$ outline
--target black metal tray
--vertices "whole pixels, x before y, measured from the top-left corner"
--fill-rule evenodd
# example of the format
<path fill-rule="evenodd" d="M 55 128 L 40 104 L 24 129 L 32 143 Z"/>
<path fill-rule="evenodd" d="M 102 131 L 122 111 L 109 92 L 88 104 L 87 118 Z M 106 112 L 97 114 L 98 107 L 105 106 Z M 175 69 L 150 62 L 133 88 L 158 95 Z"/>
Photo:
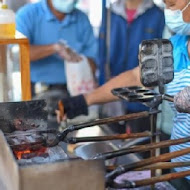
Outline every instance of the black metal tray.
<path fill-rule="evenodd" d="M 122 99 L 126 100 L 130 102 L 149 102 L 154 100 L 155 96 L 160 96 L 160 94 L 159 94 L 154 91 L 147 88 L 142 87 L 138 86 L 134 86 L 130 87 L 118 88 L 112 90 L 113 95 L 117 96 Z"/>

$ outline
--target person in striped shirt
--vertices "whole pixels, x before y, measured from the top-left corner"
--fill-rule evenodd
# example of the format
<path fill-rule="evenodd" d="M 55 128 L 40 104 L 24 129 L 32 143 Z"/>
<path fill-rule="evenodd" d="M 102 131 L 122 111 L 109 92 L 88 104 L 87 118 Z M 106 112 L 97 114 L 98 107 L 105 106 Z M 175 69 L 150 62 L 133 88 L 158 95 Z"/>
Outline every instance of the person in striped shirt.
<path fill-rule="evenodd" d="M 175 34 L 171 39 L 174 48 L 173 52 L 174 58 L 174 80 L 167 85 L 167 93 L 171 95 L 175 95 L 187 86 L 190 86 L 190 0 L 166 0 L 165 18 L 166 24 Z M 171 106 L 174 112 L 174 117 L 173 122 L 174 124 L 171 136 L 172 139 L 177 139 L 181 138 L 188 137 L 190 133 L 190 114 L 177 111 L 174 105 L 171 102 Z M 177 189 L 190 190 L 190 176 L 185 179 L 175 180 L 171 182 Z M 190 143 L 185 143 L 187 144 L 182 144 L 170 147 L 171 152 L 180 150 L 185 148 L 190 147 Z M 175 158 L 171 161 L 175 162 L 181 162 L 190 161 L 190 154 Z M 190 167 L 185 167 L 183 168 L 176 168 L 173 170 L 179 172 L 181 171 L 190 170 Z"/>

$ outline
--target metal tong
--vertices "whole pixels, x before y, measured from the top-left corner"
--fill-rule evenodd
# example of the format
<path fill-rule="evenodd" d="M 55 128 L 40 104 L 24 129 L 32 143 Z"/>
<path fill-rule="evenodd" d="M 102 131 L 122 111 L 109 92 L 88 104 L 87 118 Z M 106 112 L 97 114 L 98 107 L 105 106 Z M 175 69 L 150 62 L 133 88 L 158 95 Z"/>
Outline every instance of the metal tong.
<path fill-rule="evenodd" d="M 147 179 L 136 181 L 127 181 L 127 180 L 122 183 L 123 184 L 119 184 L 115 182 L 112 182 L 114 183 L 110 186 L 115 189 L 131 188 L 135 188 L 145 186 L 154 185 L 156 183 L 160 182 L 169 181 L 175 179 L 183 178 L 189 176 L 190 174 L 190 170 L 187 171 L 172 173 L 156 177 L 154 177 Z"/>
<path fill-rule="evenodd" d="M 14 149 L 19 149 L 20 147 L 19 148 L 20 145 L 23 147 L 27 146 L 34 147 L 41 144 L 42 146 L 51 147 L 56 146 L 59 142 L 63 141 L 67 143 L 89 142 L 94 141 L 102 141 L 111 140 L 124 139 L 135 138 L 148 137 L 152 137 L 153 135 L 157 135 L 160 133 L 151 134 L 150 132 L 146 132 L 133 134 L 126 134 L 109 136 L 95 137 L 89 137 L 79 138 L 71 137 L 67 138 L 67 135 L 72 132 L 78 130 L 85 128 L 92 127 L 98 125 L 108 124 L 121 121 L 127 121 L 135 119 L 148 117 L 150 115 L 159 113 L 159 111 L 154 112 L 149 112 L 147 111 L 143 112 L 114 117 L 102 119 L 95 120 L 90 122 L 82 123 L 83 124 L 73 125 L 68 127 L 61 132 L 58 132 L 52 131 L 52 134 L 50 138 L 49 139 L 49 135 L 47 135 L 48 131 L 43 131 L 40 133 L 41 135 L 37 142 L 33 142 L 31 143 L 26 141 L 25 143 L 23 140 L 21 144 L 9 143 L 13 150 Z M 11 136 L 7 135 L 7 138 L 10 143 L 11 141 L 11 137 L 15 137 L 20 135 L 22 136 L 26 136 L 31 134 L 33 133 L 27 132 L 22 132 L 22 134 L 15 134 L 14 136 L 10 135 Z M 49 131 L 50 135 L 51 133 L 50 131 Z"/>
<path fill-rule="evenodd" d="M 142 171 L 156 169 L 170 169 L 175 168 L 186 167 L 190 166 L 190 162 L 160 162 L 158 163 L 152 164 L 147 166 L 135 169 L 133 170 L 136 171 Z M 106 171 L 109 172 L 110 172 L 116 169 L 119 166 L 113 165 L 109 165 L 111 166 L 106 166 Z"/>
<path fill-rule="evenodd" d="M 110 159 L 121 156 L 132 153 L 143 152 L 149 151 L 154 149 L 161 148 L 169 147 L 169 146 L 181 144 L 185 143 L 190 142 L 190 137 L 186 138 L 185 138 L 173 140 L 169 140 L 156 143 L 149 144 L 137 146 L 130 148 L 121 149 L 116 151 L 108 152 L 98 154 L 93 158 L 96 159 Z"/>
<path fill-rule="evenodd" d="M 129 171 L 132 171 L 137 169 L 140 168 L 151 165 L 156 163 L 165 162 L 177 157 L 185 155 L 190 153 L 190 148 L 188 148 L 182 150 L 164 154 L 157 157 L 148 158 L 138 162 L 130 164 L 117 167 L 116 169 L 106 175 L 106 182 L 107 186 L 111 187 L 124 188 L 133 188 L 141 186 L 154 184 L 159 181 L 166 181 L 170 179 L 172 179 L 184 177 L 190 175 L 190 171 L 187 171 L 173 174 L 169 174 L 165 176 L 155 177 L 152 178 L 148 180 L 142 180 L 138 182 L 133 182 L 125 181 L 127 182 L 123 184 L 119 184 L 113 181 L 118 176 Z"/>
<path fill-rule="evenodd" d="M 98 125 L 109 124 L 121 121 L 127 121 L 136 119 L 143 118 L 147 117 L 152 114 L 156 114 L 160 112 L 161 111 L 151 112 L 146 111 L 142 112 L 136 113 L 126 115 L 108 118 L 102 119 L 98 119 L 93 121 L 75 125 L 70 126 L 63 130 L 63 132 L 58 133 L 53 141 L 50 141 L 46 142 L 46 146 L 56 146 L 60 141 L 64 141 L 68 143 L 86 142 L 93 141 L 101 141 L 118 139 L 137 138 L 148 136 L 152 136 L 153 135 L 149 133 L 135 134 L 118 136 L 102 137 L 87 137 L 82 139 L 78 138 L 67 138 L 67 135 L 71 132 L 86 128 L 91 127 Z M 157 134 L 152 134 L 155 135 Z"/>
<path fill-rule="evenodd" d="M 158 133 L 151 134 L 151 132 L 147 131 L 139 133 L 137 133 L 125 134 L 127 133 L 123 134 L 115 135 L 104 136 L 82 137 L 79 138 L 73 137 L 66 138 L 67 143 L 72 144 L 80 143 L 85 142 L 97 142 L 113 140 L 121 140 L 130 139 L 146 137 L 150 137 L 160 135 L 159 131 Z"/>

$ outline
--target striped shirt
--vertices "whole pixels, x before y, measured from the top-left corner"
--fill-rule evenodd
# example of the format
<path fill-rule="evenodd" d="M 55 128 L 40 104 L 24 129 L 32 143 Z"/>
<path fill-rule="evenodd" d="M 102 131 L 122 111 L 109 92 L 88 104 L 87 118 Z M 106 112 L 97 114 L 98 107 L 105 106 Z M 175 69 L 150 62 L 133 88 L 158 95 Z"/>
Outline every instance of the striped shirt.
<path fill-rule="evenodd" d="M 187 48 L 188 36 L 181 36 L 177 35 L 171 38 L 174 48 L 174 80 L 170 83 L 167 85 L 167 89 L 166 92 L 171 95 L 175 95 L 176 93 L 180 91 L 187 86 L 190 86 L 190 60 L 188 54 Z M 170 103 L 171 107 L 174 112 L 174 116 L 173 120 L 174 124 L 171 136 L 172 139 L 177 139 L 182 138 L 189 137 L 190 133 L 190 114 L 182 113 L 177 112 L 174 106 L 174 104 Z M 180 150 L 185 148 L 190 147 L 190 143 L 186 143 L 184 144 L 177 145 L 169 147 L 171 152 L 172 152 Z M 188 155 L 181 156 L 176 158 L 171 161 L 175 162 L 181 162 L 190 161 L 190 154 L 186 154 Z M 190 167 L 184 167 L 182 168 L 177 168 L 174 170 L 178 171 L 181 171 L 190 170 Z M 190 175 L 188 178 L 190 181 Z"/>

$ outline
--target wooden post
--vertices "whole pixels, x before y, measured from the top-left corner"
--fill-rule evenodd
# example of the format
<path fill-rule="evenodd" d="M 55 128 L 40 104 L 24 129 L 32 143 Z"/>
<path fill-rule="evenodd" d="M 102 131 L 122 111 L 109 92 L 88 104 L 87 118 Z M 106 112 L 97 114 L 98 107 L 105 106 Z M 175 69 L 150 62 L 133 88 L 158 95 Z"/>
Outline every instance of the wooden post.
<path fill-rule="evenodd" d="M 21 72 L 21 82 L 22 88 L 21 86 L 22 92 L 22 100 L 31 100 L 31 90 L 30 73 L 30 61 L 29 46 L 29 42 L 25 42 L 27 43 L 20 44 L 20 62 L 21 66 L 20 64 Z"/>
<path fill-rule="evenodd" d="M 7 66 L 6 51 L 7 48 L 6 45 L 0 45 L 0 99 L 1 103 L 3 101 L 7 101 L 8 99 L 9 98 L 5 95 L 8 95 L 8 88 L 7 90 L 8 84 L 6 80 L 7 72 Z"/>
<path fill-rule="evenodd" d="M 18 44 L 20 48 L 20 64 L 21 80 L 22 98 L 22 100 L 31 100 L 31 91 L 30 72 L 30 61 L 29 46 L 29 42 L 27 38 L 25 36 L 18 32 L 16 32 L 16 34 L 14 38 L 7 38 L 9 39 L 4 38 L 0 39 L 0 47 L 5 47 L 10 44 Z M 6 48 L 2 48 L 4 49 L 0 49 L 0 72 L 5 73 L 5 69 L 7 64 L 6 60 L 7 61 L 6 57 L 7 55 Z M 7 101 L 4 97 L 3 101 Z M 2 85 L 6 87 L 6 84 Z M 11 101 L 13 100 L 8 100 Z M 2 89 L 2 86 L 1 87 Z M 5 95 L 5 92 L 4 93 Z"/>

